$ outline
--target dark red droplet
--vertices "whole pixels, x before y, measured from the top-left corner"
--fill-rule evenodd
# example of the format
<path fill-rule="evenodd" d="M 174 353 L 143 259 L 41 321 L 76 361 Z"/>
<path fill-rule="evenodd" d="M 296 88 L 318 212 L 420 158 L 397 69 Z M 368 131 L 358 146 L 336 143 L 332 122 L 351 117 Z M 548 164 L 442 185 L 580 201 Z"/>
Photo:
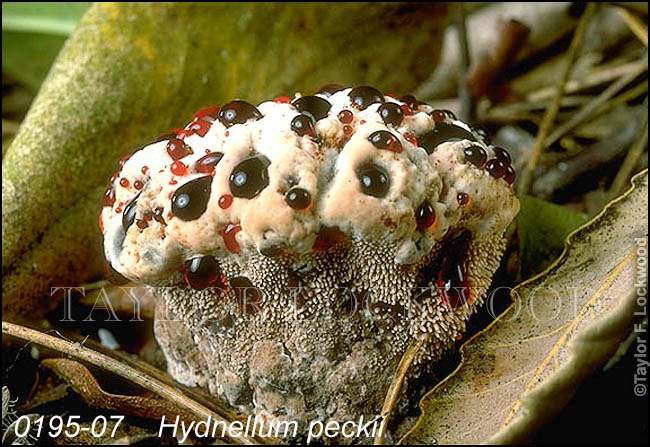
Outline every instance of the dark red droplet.
<path fill-rule="evenodd" d="M 211 192 L 212 176 L 208 175 L 190 181 L 178 188 L 174 193 L 171 200 L 172 204 L 171 210 L 174 215 L 185 221 L 197 220 L 206 211 Z"/>
<path fill-rule="evenodd" d="M 448 251 L 443 258 L 440 269 L 438 273 L 436 284 L 442 295 L 443 304 L 451 308 L 457 308 L 467 303 L 469 296 L 469 288 L 465 276 L 464 270 L 458 255 L 452 251 Z"/>
<path fill-rule="evenodd" d="M 121 157 L 119 161 L 119 164 L 121 168 L 123 167 L 126 162 L 130 159 L 131 155 L 126 155 L 122 157 Z"/>
<path fill-rule="evenodd" d="M 500 147 L 493 147 L 493 150 L 495 154 L 496 159 L 500 161 L 505 167 L 510 166 L 512 160 L 510 154 L 504 149 Z"/>
<path fill-rule="evenodd" d="M 262 291 L 258 288 L 245 276 L 231 278 L 229 281 L 230 286 L 234 291 L 238 306 L 239 312 L 245 314 L 256 314 L 260 309 L 264 295 Z"/>
<path fill-rule="evenodd" d="M 353 127 L 349 125 L 344 125 L 343 128 L 344 135 L 348 138 L 350 138 L 355 132 Z"/>
<path fill-rule="evenodd" d="M 142 174 L 147 175 L 149 169 L 146 165 L 141 168 L 141 170 Z"/>
<path fill-rule="evenodd" d="M 410 94 L 399 97 L 399 101 L 404 102 L 411 109 L 416 111 L 419 109 L 420 101 L 419 101 L 412 95 L 411 96 Z"/>
<path fill-rule="evenodd" d="M 505 173 L 503 179 L 510 185 L 511 185 L 515 182 L 516 178 L 516 172 L 514 168 L 510 165 L 506 167 Z"/>
<path fill-rule="evenodd" d="M 478 167 L 483 167 L 487 159 L 487 155 L 485 150 L 480 146 L 474 145 L 468 147 L 464 149 L 464 154 L 465 160 L 469 162 Z"/>
<path fill-rule="evenodd" d="M 187 134 L 188 136 L 194 133 L 202 137 L 206 135 L 210 128 L 213 122 L 206 120 L 200 119 L 191 123 L 188 130 Z"/>
<path fill-rule="evenodd" d="M 399 153 L 403 151 L 402 145 L 395 135 L 388 131 L 382 130 L 371 133 L 368 139 L 375 147 L 379 149 L 386 150 Z"/>
<path fill-rule="evenodd" d="M 166 223 L 162 215 L 164 210 L 162 207 L 157 207 L 154 209 L 153 216 L 154 220 L 155 220 L 161 224 L 166 226 Z"/>
<path fill-rule="evenodd" d="M 144 184 L 140 180 L 136 180 L 134 183 L 134 185 L 135 189 L 139 190 L 143 188 Z"/>
<path fill-rule="evenodd" d="M 349 124 L 353 121 L 354 117 L 354 115 L 352 111 L 346 109 L 339 111 L 338 117 L 339 121 L 345 124 Z"/>
<path fill-rule="evenodd" d="M 196 290 L 203 290 L 209 287 L 217 287 L 224 288 L 224 280 L 220 266 L 217 260 L 211 256 L 202 256 L 191 259 L 185 263 L 184 274 L 186 283 L 192 288 Z"/>
<path fill-rule="evenodd" d="M 469 205 L 471 200 L 470 199 L 469 195 L 463 192 L 459 192 L 457 195 L 457 201 L 460 206 L 464 207 Z"/>
<path fill-rule="evenodd" d="M 166 146 L 166 150 L 170 157 L 174 160 L 178 160 L 193 153 L 192 152 L 191 148 L 181 140 L 177 138 L 172 138 L 174 139 L 169 140 Z"/>
<path fill-rule="evenodd" d="M 293 118 L 290 125 L 293 132 L 300 136 L 304 136 L 306 135 L 311 136 L 315 135 L 314 123 L 311 117 L 305 114 L 301 113 Z"/>
<path fill-rule="evenodd" d="M 452 142 L 464 140 L 475 141 L 475 137 L 472 133 L 461 127 L 443 122 L 436 122 L 435 126 L 433 130 L 419 137 L 420 146 L 425 149 L 428 154 L 432 153 L 438 145 L 447 142 Z"/>
<path fill-rule="evenodd" d="M 195 162 L 195 171 L 202 173 L 211 173 L 222 158 L 224 153 L 218 152 L 213 152 L 215 153 L 210 153 L 202 157 Z"/>
<path fill-rule="evenodd" d="M 451 120 L 456 120 L 456 115 L 452 112 L 448 110 L 444 109 L 435 109 L 437 110 L 433 110 L 430 114 L 434 121 L 439 122 L 443 122 Z"/>
<path fill-rule="evenodd" d="M 306 190 L 302 188 L 296 187 L 292 187 L 285 195 L 285 201 L 291 208 L 296 209 L 304 209 L 308 207 L 311 203 L 311 197 L 310 193 Z"/>
<path fill-rule="evenodd" d="M 293 105 L 298 111 L 311 117 L 315 122 L 326 117 L 331 109 L 331 104 L 325 99 L 318 96 L 305 96 L 298 98 L 292 102 Z"/>
<path fill-rule="evenodd" d="M 362 192 L 367 195 L 378 198 L 382 198 L 386 196 L 390 188 L 390 178 L 388 174 L 384 169 L 377 165 L 371 164 L 361 166 L 361 167 L 356 170 L 356 174 L 359 181 Z"/>
<path fill-rule="evenodd" d="M 279 96 L 274 99 L 274 101 L 275 103 L 290 104 L 292 99 L 286 96 Z"/>
<path fill-rule="evenodd" d="M 120 186 L 127 188 L 130 184 L 129 180 L 126 178 L 121 178 L 119 182 Z"/>
<path fill-rule="evenodd" d="M 436 223 L 437 219 L 436 215 L 435 210 L 428 200 L 425 200 L 418 208 L 415 213 L 416 223 L 416 227 L 418 231 L 423 231 L 431 227 Z"/>
<path fill-rule="evenodd" d="M 397 128 L 403 121 L 404 114 L 402 109 L 398 104 L 391 102 L 387 102 L 378 107 L 378 112 L 383 121 L 387 125 L 391 125 Z"/>
<path fill-rule="evenodd" d="M 229 208 L 231 205 L 233 201 L 233 196 L 228 194 L 223 194 L 218 200 L 218 204 L 220 208 L 225 209 Z"/>
<path fill-rule="evenodd" d="M 327 84 L 322 87 L 315 93 L 319 94 L 323 94 L 327 96 L 330 96 L 337 92 L 342 90 L 346 88 L 342 86 L 337 84 Z"/>
<path fill-rule="evenodd" d="M 251 199 L 257 195 L 269 185 L 268 167 L 271 163 L 269 159 L 262 155 L 256 155 L 245 159 L 233 168 L 229 180 L 230 189 L 234 197 Z"/>
<path fill-rule="evenodd" d="M 495 178 L 499 178 L 504 177 L 506 169 L 506 165 L 505 167 L 502 162 L 495 158 L 488 161 L 485 166 L 486 169 L 491 176 Z"/>
<path fill-rule="evenodd" d="M 257 120 L 263 116 L 257 108 L 251 104 L 247 102 L 239 100 L 235 100 L 228 103 L 222 107 L 219 113 L 219 119 L 225 127 L 229 127 L 236 124 L 242 124 L 251 119 Z"/>
<path fill-rule="evenodd" d="M 103 202 L 104 206 L 110 206 L 112 207 L 116 199 L 115 190 L 111 185 L 105 192 L 103 198 Z"/>
<path fill-rule="evenodd" d="M 238 253 L 242 250 L 235 238 L 236 234 L 242 229 L 240 223 L 228 223 L 224 229 L 219 232 L 222 237 L 225 245 L 228 250 L 233 253 Z"/>
<path fill-rule="evenodd" d="M 213 122 L 218 119 L 218 115 L 221 107 L 215 106 L 210 106 L 201 109 L 195 113 L 194 118 L 193 116 L 193 121 L 204 120 L 208 121 Z"/>
<path fill-rule="evenodd" d="M 362 110 L 366 109 L 369 105 L 376 103 L 384 103 L 385 101 L 383 94 L 378 90 L 372 87 L 368 86 L 361 86 L 353 89 L 348 93 L 348 95 L 354 106 L 359 109 Z"/>

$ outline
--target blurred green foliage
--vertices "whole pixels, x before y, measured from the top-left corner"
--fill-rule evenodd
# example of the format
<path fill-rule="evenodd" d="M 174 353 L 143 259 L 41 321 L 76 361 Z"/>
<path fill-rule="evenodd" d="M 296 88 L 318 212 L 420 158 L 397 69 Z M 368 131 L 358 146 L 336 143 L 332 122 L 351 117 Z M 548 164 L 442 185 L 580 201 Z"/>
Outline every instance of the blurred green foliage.
<path fill-rule="evenodd" d="M 564 247 L 565 240 L 569 233 L 581 225 L 587 222 L 589 216 L 573 210 L 567 207 L 548 202 L 531 196 L 524 195 L 520 196 L 521 208 L 518 218 L 518 230 L 520 246 L 520 254 L 521 258 L 519 279 L 526 279 L 543 270 L 560 255 Z"/>
<path fill-rule="evenodd" d="M 34 92 L 38 90 L 65 41 L 75 28 L 78 22 L 92 2 L 2 2 L 2 71 L 24 84 Z"/>

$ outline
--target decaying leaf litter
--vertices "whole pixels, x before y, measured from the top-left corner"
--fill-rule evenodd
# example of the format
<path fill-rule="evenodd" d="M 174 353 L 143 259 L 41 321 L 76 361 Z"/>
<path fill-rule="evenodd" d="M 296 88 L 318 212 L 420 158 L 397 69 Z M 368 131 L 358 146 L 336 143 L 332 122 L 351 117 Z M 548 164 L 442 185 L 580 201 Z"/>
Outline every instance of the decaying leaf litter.
<path fill-rule="evenodd" d="M 395 76 L 384 88 L 414 92 L 419 98 L 456 111 L 462 118 L 486 126 L 496 143 L 512 150 L 515 165 L 526 180 L 518 179 L 517 189 L 524 195 L 522 215 L 535 215 L 526 206 L 549 210 L 551 217 L 546 222 L 520 218 L 511 235 L 511 250 L 494 285 L 512 285 L 546 268 L 562 249 L 564 237 L 587 218 L 598 214 L 606 203 L 628 189 L 630 176 L 647 168 L 647 5 L 606 4 L 581 7 L 574 4 L 498 4 L 451 6 L 435 13 L 447 21 L 443 37 L 434 37 L 443 26 L 426 14 L 417 14 L 430 24 L 431 35 L 420 35 L 417 48 L 400 59 L 426 60 L 405 80 Z M 95 215 L 101 186 L 92 195 L 52 216 L 26 228 L 18 244 L 10 236 L 3 258 L 3 295 L 13 287 L 22 289 L 19 303 L 3 300 L 4 320 L 24 323 L 50 333 L 47 340 L 64 337 L 78 343 L 107 323 L 101 322 L 80 332 L 79 325 L 57 323 L 61 298 L 43 293 L 54 278 L 70 286 L 81 286 L 100 279 L 99 262 L 88 262 L 84 254 L 97 253 Z M 508 365 L 525 388 L 511 391 L 513 404 L 497 412 L 498 428 L 470 427 L 447 437 L 431 423 L 431 417 L 442 410 L 451 421 L 463 414 L 462 406 L 449 411 L 448 393 L 461 387 L 473 387 L 476 400 L 491 393 L 488 376 L 482 384 L 465 379 L 463 372 L 476 366 L 468 356 L 453 376 L 444 376 L 454 368 L 453 361 L 440 370 L 442 382 L 422 400 L 423 417 L 418 420 L 417 411 L 405 421 L 392 421 L 407 441 L 521 440 L 534 434 L 520 429 L 526 417 L 531 428 L 542 423 L 552 412 L 540 404 L 554 398 L 553 390 L 579 380 L 570 374 L 555 376 L 540 366 L 533 369 Z M 48 345 L 42 335 L 22 335 L 35 344 L 25 350 L 18 339 L 3 337 L 5 353 L 16 360 L 5 377 L 6 384 L 16 383 L 25 408 L 36 406 L 54 414 L 72 394 L 80 408 L 124 411 L 131 402 L 153 397 L 120 382 L 116 400 L 92 398 L 102 391 L 101 384 L 87 395 L 70 383 L 71 372 L 85 366 L 56 359 L 67 350 Z M 49 182 L 61 190 L 60 171 L 67 161 L 62 154 L 44 181 L 28 190 L 5 175 L 40 149 L 28 136 L 39 120 L 51 121 L 55 108 L 46 109 L 73 72 L 83 81 L 85 75 L 72 71 L 66 60 L 90 35 L 78 30 L 71 38 L 36 99 L 21 130 L 20 104 L 25 105 L 20 79 L 6 77 L 3 63 L 3 85 L 19 105 L 5 111 L 5 91 L 3 87 L 3 195 L 21 190 L 27 199 L 37 194 L 49 200 L 62 192 L 45 193 Z M 175 110 L 173 115 L 151 117 L 147 107 L 164 107 L 151 95 L 129 115 L 96 121 L 102 136 L 113 133 L 117 123 L 128 117 L 131 121 L 112 141 L 110 159 L 172 125 L 205 103 L 200 90 L 184 96 L 187 110 Z M 246 97 L 275 95 L 299 87 L 312 90 L 327 82 L 366 83 L 396 69 L 391 57 L 403 50 L 398 41 L 384 59 L 375 59 L 361 72 L 332 67 L 310 78 L 297 71 L 267 85 L 270 94 L 256 90 L 236 92 Z M 104 22 L 113 27 L 128 14 L 151 24 L 159 20 L 194 20 L 194 10 L 171 6 L 164 13 L 96 4 L 83 19 L 81 28 Z M 124 353 L 112 352 L 119 362 L 132 362 L 133 374 L 165 383 L 164 363 L 145 329 L 135 343 L 129 343 L 130 336 L 119 340 L 121 347 L 160 368 L 125 357 Z M 97 143 L 97 137 L 84 136 L 93 122 L 91 116 L 73 127 L 83 138 L 70 136 L 64 125 L 46 128 L 46 146 L 61 146 L 80 162 L 94 153 L 75 152 L 79 144 Z M 569 264 L 573 250 L 579 250 L 578 235 L 588 234 L 590 228 L 609 228 L 613 232 L 623 224 L 606 214 L 573 234 L 568 251 L 548 271 L 517 288 L 521 295 L 537 282 L 557 281 L 557 271 Z M 183 399 L 189 408 L 205 408 L 232 420 L 235 415 L 196 390 L 185 390 L 182 398 L 158 390 L 159 412 Z M 110 93 L 90 104 L 72 96 L 69 105 L 85 107 L 90 113 L 104 100 L 116 103 L 110 107 L 130 106 L 128 86 L 108 68 L 87 63 L 83 69 L 101 72 L 104 80 L 126 88 L 123 98 Z M 594 297 L 611 300 L 610 287 L 625 287 L 628 264 L 620 263 L 590 283 Z M 464 356 L 488 337 L 506 346 L 508 337 L 526 338 L 520 331 L 499 328 L 512 308 L 498 321 L 471 339 L 463 349 Z M 636 178 L 637 192 L 629 192 L 607 210 L 625 210 L 624 217 L 647 208 L 647 192 L 639 197 L 648 180 Z M 157 64 L 164 51 L 144 33 L 134 51 L 149 64 Z M 75 310 L 87 312 L 102 299 L 101 282 L 75 296 Z M 181 48 L 185 70 L 175 85 L 190 86 L 209 65 L 194 65 L 188 52 Z M 3 255 L 5 251 L 5 224 L 29 218 L 16 203 L 3 208 Z M 133 433 L 123 435 L 126 443 L 152 438 L 151 426 L 133 420 Z M 130 315 L 132 302 L 124 288 L 110 287 L 106 292 L 123 296 L 114 309 L 118 315 Z M 572 355 L 562 344 L 543 366 L 560 369 Z M 78 375 L 89 383 L 108 372 L 125 376 L 100 361 L 94 373 L 87 369 Z M 564 341 L 589 335 L 589 324 L 578 321 L 564 337 Z M 86 181 L 94 182 L 114 167 L 82 164 L 86 171 L 97 173 Z M 388 10 L 397 18 L 386 25 L 403 24 L 410 11 Z M 227 85 L 245 88 L 246 66 L 237 65 L 241 79 Z M 26 287 L 34 265 L 38 266 L 39 287 Z M 606 360 L 613 346 L 608 346 L 601 357 L 583 370 L 595 369 Z M 231 92 L 219 90 L 210 97 L 210 103 L 221 103 Z M 639 219 L 635 235 L 647 238 L 647 220 Z M 295 17 L 308 12 L 285 10 L 286 22 L 296 26 Z M 259 64 L 263 62 L 237 59 L 233 49 L 224 62 Z M 264 20 L 267 11 L 260 7 L 245 13 Z M 152 310 L 145 300 L 142 310 L 144 328 Z M 593 309 L 585 320 L 608 321 Z M 3 334 L 17 334 L 20 328 L 3 324 Z M 67 236 L 78 225 L 86 239 Z M 610 317 L 616 302 L 597 310 Z M 21 382 L 14 379 L 16 371 L 31 370 Z M 256 75 L 272 78 L 281 66 Z M 538 203 L 538 198 L 555 202 L 561 209 Z M 365 43 L 370 48 L 381 49 L 381 40 Z M 430 49 L 442 48 L 438 64 Z M 84 268 L 75 268 L 75 259 L 84 259 Z M 473 409 L 481 406 L 467 399 L 463 403 Z M 130 33 L 146 31 L 131 23 Z M 239 47 L 257 44 L 254 36 Z M 617 328 L 617 338 L 625 332 L 625 323 Z M 307 53 L 304 70 L 313 69 Z M 76 360 L 89 361 L 83 349 Z M 39 360 L 24 363 L 29 352 Z M 4 143 L 17 135 L 13 148 Z M 555 247 L 540 255 L 540 246 Z M 537 388 L 540 377 L 552 377 Z M 331 13 L 334 22 L 345 12 Z M 341 30 L 355 23 L 341 22 Z M 555 222 L 550 241 L 547 230 Z M 318 33 L 311 37 L 317 41 L 325 36 Z M 383 408 L 389 414 L 391 398 Z M 35 346 L 43 342 L 50 350 Z M 93 311 L 99 321 L 102 311 Z M 394 381 L 399 392 L 399 374 Z M 171 95 L 161 100 L 174 102 Z M 260 79 L 248 79 L 257 86 Z"/>

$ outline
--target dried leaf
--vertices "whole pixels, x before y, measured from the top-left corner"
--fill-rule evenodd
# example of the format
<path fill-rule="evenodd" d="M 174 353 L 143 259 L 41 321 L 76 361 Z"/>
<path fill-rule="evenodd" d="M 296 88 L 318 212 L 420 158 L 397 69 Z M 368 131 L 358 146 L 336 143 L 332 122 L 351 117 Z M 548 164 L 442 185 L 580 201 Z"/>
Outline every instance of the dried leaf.
<path fill-rule="evenodd" d="M 545 422 L 564 407 L 582 379 L 606 362 L 629 332 L 636 308 L 635 276 L 638 244 L 647 244 L 648 175 L 646 171 L 634 177 L 634 188 L 612 203 L 598 216 L 571 234 L 561 257 L 543 273 L 517 286 L 513 291 L 514 303 L 490 326 L 472 338 L 461 348 L 462 362 L 458 369 L 426 395 L 421 401 L 422 415 L 414 427 L 401 441 L 408 443 L 473 444 L 480 443 L 519 443 L 528 439 Z"/>
<path fill-rule="evenodd" d="M 3 161 L 2 192 L 3 205 L 2 248 L 4 318 L 20 316 L 38 317 L 54 304 L 55 299 L 45 299 L 50 286 L 77 285 L 100 273 L 100 236 L 96 220 L 106 182 L 116 168 L 119 157 L 176 126 L 182 125 L 200 107 L 223 103 L 237 96 L 255 102 L 296 91 L 313 92 L 324 83 L 374 84 L 388 92 L 402 93 L 413 89 L 434 66 L 445 16 L 445 4 L 349 3 L 332 4 L 252 3 L 96 3 L 89 9 L 59 55 Z"/>

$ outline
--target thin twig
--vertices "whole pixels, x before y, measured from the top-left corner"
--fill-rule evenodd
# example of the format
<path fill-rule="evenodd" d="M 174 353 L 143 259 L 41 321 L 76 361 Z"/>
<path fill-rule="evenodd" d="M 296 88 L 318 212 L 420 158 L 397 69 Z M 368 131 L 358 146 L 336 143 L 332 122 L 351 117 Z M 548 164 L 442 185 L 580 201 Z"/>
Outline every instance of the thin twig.
<path fill-rule="evenodd" d="M 187 397 L 177 390 L 150 376 L 110 357 L 87 348 L 77 343 L 72 343 L 43 333 L 23 326 L 3 321 L 2 326 L 2 333 L 8 335 L 38 344 L 63 353 L 102 368 L 128 380 L 178 405 L 183 407 L 204 421 L 210 418 L 215 421 L 222 421 L 227 424 L 229 423 L 211 410 Z M 232 436 L 231 440 L 248 445 L 258 445 L 259 443 L 252 439 L 242 436 Z"/>
<path fill-rule="evenodd" d="M 554 122 L 559 111 L 561 99 L 564 93 L 564 89 L 584 38 L 585 31 L 590 20 L 595 11 L 596 7 L 596 3 L 588 3 L 585 11 L 579 22 L 577 27 L 566 57 L 566 66 L 560 80 L 556 86 L 556 94 L 551 104 L 546 110 L 544 117 L 539 129 L 531 155 L 525 168 L 519 186 L 519 193 L 523 194 L 527 193 L 531 186 L 536 166 L 544 149 L 544 142 Z"/>
<path fill-rule="evenodd" d="M 612 199 L 619 195 L 626 186 L 628 181 L 631 176 L 639 158 L 647 145 L 648 139 L 648 116 L 647 101 L 646 103 L 644 121 L 642 127 L 642 134 L 634 143 L 629 150 L 609 190 L 609 198 Z"/>
<path fill-rule="evenodd" d="M 461 118 L 467 121 L 473 121 L 474 113 L 474 108 L 473 99 L 470 94 L 467 87 L 467 79 L 470 63 L 470 53 L 467 35 L 464 6 L 462 2 L 458 2 L 453 4 L 455 12 L 455 25 L 457 29 L 461 56 L 459 70 L 459 75 L 458 92 L 461 106 L 460 111 Z"/>
<path fill-rule="evenodd" d="M 626 24 L 630 29 L 635 36 L 647 47 L 648 45 L 648 29 L 646 25 L 635 15 L 625 8 L 619 7 L 619 12 Z"/>
<path fill-rule="evenodd" d="M 568 132 L 586 120 L 594 116 L 596 111 L 610 99 L 642 73 L 647 70 L 647 67 L 641 67 L 636 71 L 629 73 L 612 84 L 574 115 L 570 119 L 559 126 L 544 140 L 543 147 L 548 147 Z"/>
<path fill-rule="evenodd" d="M 380 426 L 381 427 L 374 440 L 374 445 L 383 445 L 386 431 L 391 414 L 397 402 L 401 388 L 407 373 L 413 361 L 426 339 L 419 339 L 410 344 L 404 353 L 397 368 L 397 370 L 389 387 L 385 398 L 381 413 L 383 420 Z"/>

